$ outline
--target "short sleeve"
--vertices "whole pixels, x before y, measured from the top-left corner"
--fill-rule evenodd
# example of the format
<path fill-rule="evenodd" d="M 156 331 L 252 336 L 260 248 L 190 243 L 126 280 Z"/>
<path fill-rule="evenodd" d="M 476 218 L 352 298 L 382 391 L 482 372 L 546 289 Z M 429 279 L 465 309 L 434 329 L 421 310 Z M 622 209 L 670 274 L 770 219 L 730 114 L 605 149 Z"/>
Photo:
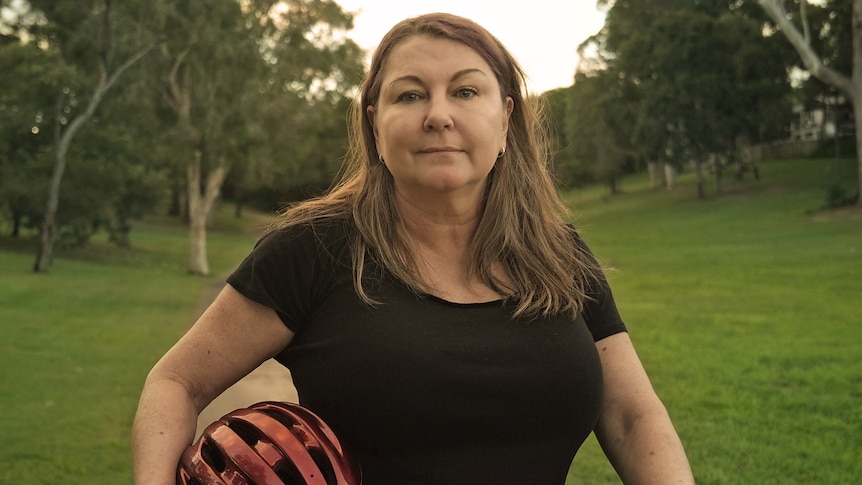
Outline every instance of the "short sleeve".
<path fill-rule="evenodd" d="M 585 302 L 582 314 L 588 328 L 592 334 L 595 342 L 614 334 L 628 331 L 617 308 L 611 288 L 603 272 L 601 272 L 597 281 L 591 283 L 589 294 L 590 298 Z M 583 240 L 576 234 L 575 243 L 587 256 L 597 263 L 596 258 Z"/>
<path fill-rule="evenodd" d="M 593 336 L 595 342 L 614 334 L 628 331 L 618 310 L 613 297 L 611 289 L 606 280 L 602 278 L 602 282 L 597 293 L 593 296 L 594 300 L 586 302 L 583 314 L 586 323 Z"/>
<path fill-rule="evenodd" d="M 300 332 L 303 328 L 308 316 L 320 298 L 324 275 L 329 274 L 325 267 L 328 263 L 321 250 L 321 245 L 313 228 L 302 226 L 278 230 L 268 233 L 259 240 L 251 252 L 227 278 L 227 283 L 243 295 L 248 298 L 273 309 L 288 328 L 295 332 Z"/>

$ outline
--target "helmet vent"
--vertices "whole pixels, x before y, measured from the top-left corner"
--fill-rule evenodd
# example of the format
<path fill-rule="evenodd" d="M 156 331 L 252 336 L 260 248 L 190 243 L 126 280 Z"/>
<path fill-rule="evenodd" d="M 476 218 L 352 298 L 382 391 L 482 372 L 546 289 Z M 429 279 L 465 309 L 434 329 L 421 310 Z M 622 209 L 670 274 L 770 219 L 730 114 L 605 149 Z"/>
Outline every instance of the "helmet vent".
<path fill-rule="evenodd" d="M 210 441 L 205 441 L 202 445 L 200 454 L 204 462 L 208 464 L 212 469 L 221 474 L 227 468 L 221 452 L 217 446 Z"/>
<path fill-rule="evenodd" d="M 252 447 L 259 441 L 258 434 L 259 432 L 251 425 L 243 421 L 237 420 L 233 420 L 228 425 L 245 443 Z"/>
<path fill-rule="evenodd" d="M 336 476 L 330 460 L 327 456 L 324 451 L 316 447 L 307 447 L 309 454 L 320 470 L 327 485 L 337 485 Z"/>
<path fill-rule="evenodd" d="M 289 416 L 284 413 L 268 409 L 261 409 L 261 412 L 276 420 L 287 428 L 290 429 L 298 424 Z"/>
<path fill-rule="evenodd" d="M 273 470 L 285 485 L 306 485 L 306 482 L 304 478 L 293 464 L 285 460 L 275 466 Z"/>

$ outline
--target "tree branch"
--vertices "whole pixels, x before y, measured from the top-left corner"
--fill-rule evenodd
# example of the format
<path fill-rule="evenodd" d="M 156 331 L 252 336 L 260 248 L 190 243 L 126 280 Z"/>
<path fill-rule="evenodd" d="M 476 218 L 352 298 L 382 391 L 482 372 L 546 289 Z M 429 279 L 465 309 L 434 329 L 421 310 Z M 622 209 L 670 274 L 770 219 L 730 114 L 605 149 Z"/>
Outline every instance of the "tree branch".
<path fill-rule="evenodd" d="M 790 43 L 800 56 L 806 68 L 816 77 L 824 82 L 835 86 L 851 99 L 855 100 L 854 90 L 851 79 L 825 65 L 806 39 L 789 19 L 786 11 L 781 0 L 756 0 L 770 18 L 776 23 Z"/>
<path fill-rule="evenodd" d="M 169 92 L 168 102 L 177 113 L 181 113 L 185 108 L 186 103 L 184 99 L 185 93 L 178 79 L 179 75 L 179 71 L 183 64 L 187 55 L 189 54 L 190 48 L 187 48 L 178 54 L 169 72 L 166 80 Z"/>

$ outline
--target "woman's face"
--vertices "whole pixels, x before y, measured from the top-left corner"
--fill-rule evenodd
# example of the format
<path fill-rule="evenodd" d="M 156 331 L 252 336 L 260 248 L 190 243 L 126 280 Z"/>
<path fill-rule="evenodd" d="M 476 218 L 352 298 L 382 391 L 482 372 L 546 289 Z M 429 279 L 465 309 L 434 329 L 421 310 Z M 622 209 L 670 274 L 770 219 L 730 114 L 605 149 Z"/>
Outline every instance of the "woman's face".
<path fill-rule="evenodd" d="M 373 127 L 377 148 L 394 180 L 399 197 L 407 196 L 419 202 L 418 197 L 466 197 L 477 202 L 484 192 L 486 178 L 496 162 L 499 152 L 505 148 L 508 121 L 513 105 L 511 98 L 503 100 L 498 82 L 490 67 L 476 51 L 459 42 L 419 35 L 405 39 L 393 49 L 385 62 L 378 103 L 368 108 L 367 114 Z"/>

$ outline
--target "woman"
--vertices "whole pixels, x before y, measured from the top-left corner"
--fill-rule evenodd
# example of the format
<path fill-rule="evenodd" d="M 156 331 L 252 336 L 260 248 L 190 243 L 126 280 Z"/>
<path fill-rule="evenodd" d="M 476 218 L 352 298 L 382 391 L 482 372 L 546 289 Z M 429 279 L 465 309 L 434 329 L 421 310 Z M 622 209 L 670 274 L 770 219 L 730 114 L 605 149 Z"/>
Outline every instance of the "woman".
<path fill-rule="evenodd" d="M 197 414 L 217 395 L 271 356 L 290 368 L 303 405 L 322 416 L 359 460 L 365 484 L 563 484 L 575 452 L 593 430 L 625 483 L 694 483 L 682 445 L 636 354 L 598 264 L 573 228 L 567 223 L 548 170 L 547 149 L 537 114 L 526 95 L 523 71 L 501 43 L 473 21 L 447 14 L 431 14 L 401 21 L 381 40 L 354 109 L 349 169 L 328 195 L 290 207 L 228 280 L 228 285 L 190 331 L 152 368 L 143 390 L 133 434 L 137 483 L 172 483 L 179 455 L 192 441 Z"/>

